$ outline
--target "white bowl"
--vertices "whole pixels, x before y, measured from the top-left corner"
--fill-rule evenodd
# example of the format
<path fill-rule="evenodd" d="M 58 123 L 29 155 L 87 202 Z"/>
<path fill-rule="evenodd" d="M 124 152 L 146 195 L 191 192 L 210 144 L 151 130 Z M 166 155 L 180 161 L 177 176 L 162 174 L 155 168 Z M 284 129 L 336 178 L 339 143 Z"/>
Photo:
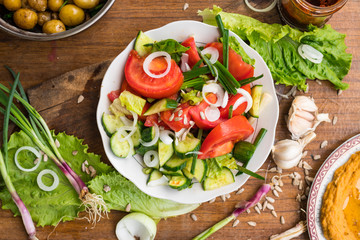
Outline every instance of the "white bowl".
<path fill-rule="evenodd" d="M 196 183 L 190 188 L 180 191 L 173 189 L 168 186 L 162 186 L 150 187 L 146 185 L 147 175 L 142 172 L 142 168 L 143 163 L 134 159 L 123 159 L 117 157 L 111 152 L 109 138 L 102 127 L 101 118 L 103 112 L 107 112 L 110 102 L 107 97 L 107 93 L 120 88 L 121 82 L 124 77 L 124 67 L 129 54 L 134 45 L 134 39 L 114 60 L 109 67 L 104 77 L 101 87 L 100 97 L 96 114 L 98 127 L 101 135 L 106 155 L 116 170 L 135 184 L 141 190 L 147 194 L 154 197 L 172 200 L 181 203 L 185 203 L 189 204 L 205 202 L 215 197 L 235 191 L 245 183 L 250 176 L 244 174 L 237 176 L 235 182 L 221 188 L 209 191 L 204 191 L 200 183 Z M 265 161 L 269 154 L 274 141 L 275 131 L 278 118 L 278 103 L 271 74 L 264 61 L 259 54 L 244 42 L 234 33 L 230 31 L 230 36 L 235 36 L 249 56 L 256 60 L 255 67 L 255 77 L 262 74 L 265 76 L 255 83 L 263 85 L 263 90 L 272 95 L 273 99 L 266 109 L 263 110 L 260 117 L 254 125 L 255 134 L 249 138 L 252 142 L 254 137 L 261 128 L 266 128 L 268 131 L 261 143 L 258 147 L 247 167 L 250 171 L 257 171 Z M 155 40 L 162 40 L 171 38 L 182 42 L 190 36 L 194 36 L 197 43 L 207 43 L 217 41 L 219 34 L 218 28 L 196 21 L 176 21 L 168 24 L 160 28 L 148 31 L 145 34 Z"/>

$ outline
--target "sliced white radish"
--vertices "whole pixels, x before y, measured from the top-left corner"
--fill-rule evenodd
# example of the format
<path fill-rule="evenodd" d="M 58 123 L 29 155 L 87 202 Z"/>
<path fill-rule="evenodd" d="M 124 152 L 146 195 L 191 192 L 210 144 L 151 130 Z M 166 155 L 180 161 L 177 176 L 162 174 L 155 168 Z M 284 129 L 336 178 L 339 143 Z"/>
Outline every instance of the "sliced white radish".
<path fill-rule="evenodd" d="M 247 112 L 251 109 L 253 102 L 253 100 L 249 92 L 244 89 L 240 88 L 238 88 L 237 91 L 237 93 L 239 93 L 243 95 L 243 97 L 245 97 L 247 102 L 247 106 L 245 110 L 245 112 Z"/>
<path fill-rule="evenodd" d="M 42 157 L 40 152 L 33 147 L 28 146 L 25 146 L 21 147 L 16 151 L 14 159 L 16 166 L 21 170 L 25 172 L 31 172 L 37 169 L 41 162 Z M 39 159 L 34 167 L 28 169 L 23 167 L 22 167 L 18 161 L 18 155 L 22 150 L 27 150 L 31 152 Z"/>
<path fill-rule="evenodd" d="M 145 73 L 149 76 L 153 78 L 161 78 L 165 76 L 170 72 L 171 66 L 171 58 L 170 54 L 164 51 L 157 51 L 159 52 L 154 52 L 148 55 L 144 61 L 143 65 L 143 69 Z M 167 66 L 166 70 L 162 73 L 158 75 L 151 73 L 150 69 L 150 65 L 153 60 L 159 57 L 165 57 L 166 63 L 167 61 Z"/>
<path fill-rule="evenodd" d="M 217 61 L 219 57 L 219 53 L 217 49 L 213 47 L 208 47 L 204 49 L 201 52 L 201 54 L 206 55 L 206 54 L 210 54 L 211 56 L 209 60 L 212 64 L 216 63 L 216 61 Z"/>
<path fill-rule="evenodd" d="M 154 139 L 149 142 L 146 142 L 140 139 L 140 143 L 144 146 L 147 147 L 152 146 L 156 144 L 159 138 L 160 132 L 159 128 L 156 124 L 154 125 L 155 133 Z"/>
<path fill-rule="evenodd" d="M 175 137 L 175 135 L 172 131 L 168 130 L 160 130 L 160 135 L 159 137 L 162 142 L 167 145 L 168 145 L 172 144 L 173 140 L 174 139 L 169 136 L 171 135 Z"/>
<path fill-rule="evenodd" d="M 203 98 L 209 105 L 217 107 L 221 106 L 224 98 L 225 91 L 219 84 L 215 83 L 208 83 L 210 84 L 205 84 L 202 89 L 202 96 Z M 206 93 L 213 93 L 217 96 L 217 100 L 216 103 L 212 103 L 208 101 L 206 97 Z"/>
<path fill-rule="evenodd" d="M 37 183 L 40 189 L 42 189 L 44 191 L 52 191 L 58 187 L 59 183 L 59 178 L 55 172 L 49 169 L 44 169 L 38 174 L 37 179 Z M 53 182 L 51 186 L 49 186 L 45 185 L 42 181 L 42 177 L 46 174 L 50 174 L 53 178 Z"/>
<path fill-rule="evenodd" d="M 213 122 L 217 121 L 220 117 L 220 111 L 217 107 L 209 106 L 205 109 L 204 113 L 205 115 L 205 116 L 208 121 Z"/>
<path fill-rule="evenodd" d="M 144 155 L 143 160 L 146 166 L 149 167 L 155 167 L 159 165 L 159 156 L 157 151 L 151 150 L 149 151 L 147 151 Z"/>
<path fill-rule="evenodd" d="M 133 240 L 137 239 L 144 240 L 152 240 L 155 238 L 157 230 L 156 228 L 156 224 L 154 220 L 148 216 L 142 213 L 129 213 L 118 222 L 115 232 L 118 239 L 121 240 Z"/>

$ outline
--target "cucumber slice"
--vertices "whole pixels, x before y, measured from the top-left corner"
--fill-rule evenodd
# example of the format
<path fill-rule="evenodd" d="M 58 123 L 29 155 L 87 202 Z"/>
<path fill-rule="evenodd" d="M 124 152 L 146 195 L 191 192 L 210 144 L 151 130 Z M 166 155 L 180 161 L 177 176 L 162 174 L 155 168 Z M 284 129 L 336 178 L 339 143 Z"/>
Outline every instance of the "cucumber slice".
<path fill-rule="evenodd" d="M 149 182 L 154 181 L 159 179 L 164 175 L 161 172 L 155 169 L 153 169 L 149 175 L 148 179 L 147 180 L 147 184 L 149 184 Z"/>
<path fill-rule="evenodd" d="M 245 168 L 246 166 L 253 155 L 255 151 L 256 147 L 252 144 L 250 142 L 244 141 L 240 141 L 235 144 L 233 151 L 233 155 L 235 159 L 243 163 L 244 165 Z"/>
<path fill-rule="evenodd" d="M 161 167 L 171 158 L 174 153 L 174 149 L 172 144 L 168 144 L 168 145 L 164 143 L 160 140 L 158 144 L 158 150 L 160 166 Z"/>
<path fill-rule="evenodd" d="M 115 130 L 121 127 L 124 126 L 123 122 L 121 121 L 120 116 L 118 116 L 110 114 L 103 113 L 102 118 L 102 124 L 105 131 L 108 136 L 110 137 L 117 131 Z"/>
<path fill-rule="evenodd" d="M 136 124 L 137 129 L 131 137 L 134 145 L 134 147 L 139 147 L 140 143 L 141 135 L 141 129 L 142 129 L 141 125 L 141 121 L 138 121 L 137 126 Z"/>
<path fill-rule="evenodd" d="M 134 49 L 135 50 L 138 52 L 139 56 L 144 56 L 150 52 L 152 48 L 151 46 L 144 46 L 145 44 L 154 43 L 154 40 L 149 37 L 141 31 L 139 31 L 137 36 L 135 40 Z"/>
<path fill-rule="evenodd" d="M 175 189 L 180 190 L 187 188 L 191 183 L 191 182 L 192 181 L 184 176 L 172 176 L 169 181 L 169 185 L 170 187 Z"/>
<path fill-rule="evenodd" d="M 144 156 L 144 154 L 148 151 L 152 150 L 157 151 L 158 147 L 156 143 L 155 145 L 148 147 L 141 145 L 137 148 L 136 149 L 136 153 L 141 154 L 139 155 Z"/>
<path fill-rule="evenodd" d="M 193 174 L 191 174 L 192 159 L 190 159 L 187 163 L 185 168 L 183 170 L 184 175 L 190 179 L 194 178 L 199 182 L 201 183 L 205 178 L 207 173 L 207 168 L 208 168 L 207 164 L 205 160 L 197 159 L 195 167 L 195 173 Z"/>
<path fill-rule="evenodd" d="M 175 172 L 171 171 L 164 170 L 160 172 L 163 173 L 161 174 L 168 176 L 184 176 L 184 175 L 181 170 L 179 170 Z"/>
<path fill-rule="evenodd" d="M 255 85 L 251 90 L 251 95 L 253 100 L 253 104 L 249 112 L 252 117 L 257 118 L 259 117 L 260 107 L 260 102 L 262 94 L 263 85 Z"/>
<path fill-rule="evenodd" d="M 203 187 L 205 191 L 216 189 L 235 182 L 235 180 L 234 176 L 230 170 L 230 169 L 224 167 L 216 176 L 215 178 L 213 177 L 207 177 L 203 182 Z"/>
<path fill-rule="evenodd" d="M 185 153 L 197 151 L 201 148 L 200 147 L 201 141 L 197 138 L 196 138 L 190 133 L 186 136 L 185 140 L 181 141 L 178 142 L 178 145 L 175 145 L 175 153 L 178 157 L 183 159 L 192 157 L 195 154 L 187 154 Z"/>
<path fill-rule="evenodd" d="M 148 142 L 152 141 L 155 137 L 155 128 L 153 127 L 147 127 L 149 128 L 144 128 L 141 133 L 141 138 L 144 142 Z"/>
<path fill-rule="evenodd" d="M 130 149 L 130 145 L 129 145 L 128 141 L 120 141 L 118 140 L 124 136 L 119 132 L 121 131 L 117 131 L 111 136 L 110 141 L 110 146 L 113 153 L 118 157 L 125 158 L 131 150 L 131 154 L 134 154 L 134 148 Z"/>
<path fill-rule="evenodd" d="M 178 158 L 177 156 L 173 156 L 171 159 L 166 162 L 163 166 L 163 168 L 169 171 L 171 171 L 175 172 L 184 168 L 185 168 L 186 164 L 189 159 L 190 158 L 184 159 Z"/>
<path fill-rule="evenodd" d="M 164 111 L 172 109 L 175 109 L 178 105 L 177 101 L 170 99 L 161 99 L 152 105 L 144 114 L 144 116 L 146 116 L 158 113 Z"/>

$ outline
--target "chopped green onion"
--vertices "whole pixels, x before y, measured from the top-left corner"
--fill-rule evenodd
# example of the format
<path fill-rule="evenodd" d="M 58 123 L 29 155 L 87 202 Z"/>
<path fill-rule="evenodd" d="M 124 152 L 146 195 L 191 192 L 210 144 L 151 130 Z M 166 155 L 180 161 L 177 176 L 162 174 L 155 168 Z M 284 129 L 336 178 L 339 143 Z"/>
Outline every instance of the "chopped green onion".
<path fill-rule="evenodd" d="M 239 82 L 241 85 L 242 86 L 246 85 L 255 81 L 256 80 L 257 80 L 263 77 L 263 74 L 259 75 L 261 76 L 247 78 L 242 80 Z"/>
<path fill-rule="evenodd" d="M 191 174 L 195 174 L 195 171 L 197 159 L 197 154 L 194 154 L 193 157 L 191 168 Z M 201 141 L 203 133 L 203 129 L 199 129 L 197 138 Z"/>
<path fill-rule="evenodd" d="M 267 129 L 263 128 L 261 128 L 253 144 L 256 148 L 260 143 L 264 137 L 267 132 Z"/>
<path fill-rule="evenodd" d="M 197 68 L 194 68 L 190 71 L 186 72 L 183 73 L 184 77 L 184 82 L 185 82 L 198 77 L 201 75 L 209 74 L 210 73 L 210 69 L 207 67 L 201 67 Z"/>
<path fill-rule="evenodd" d="M 193 69 L 199 68 L 200 66 L 203 62 L 203 61 L 201 58 L 193 67 Z"/>
<path fill-rule="evenodd" d="M 219 14 L 215 16 L 216 21 L 221 35 L 222 37 L 224 34 L 225 28 L 223 24 L 223 22 L 220 15 Z"/>
<path fill-rule="evenodd" d="M 261 176 L 256 173 L 251 171 L 244 167 L 240 166 L 236 167 L 238 168 L 239 172 L 241 172 L 256 178 L 261 180 L 265 180 L 264 177 Z M 237 175 L 239 175 L 238 173 Z"/>
<path fill-rule="evenodd" d="M 223 39 L 223 64 L 226 69 L 228 69 L 229 59 L 229 30 L 227 29 L 224 30 Z"/>
<path fill-rule="evenodd" d="M 192 88 L 196 89 L 197 90 L 201 90 L 203 85 L 206 83 L 204 79 L 200 77 L 198 78 L 197 78 L 190 80 L 187 81 L 182 84 L 181 89 Z"/>
<path fill-rule="evenodd" d="M 232 104 L 229 108 L 229 112 L 228 119 L 231 119 L 233 114 L 233 106 Z"/>

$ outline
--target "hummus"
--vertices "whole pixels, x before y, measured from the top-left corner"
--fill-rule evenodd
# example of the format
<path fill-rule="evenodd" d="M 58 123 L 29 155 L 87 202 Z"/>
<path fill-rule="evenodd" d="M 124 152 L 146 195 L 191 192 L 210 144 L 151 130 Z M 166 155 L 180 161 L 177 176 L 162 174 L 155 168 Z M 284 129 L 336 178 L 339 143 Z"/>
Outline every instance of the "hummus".
<path fill-rule="evenodd" d="M 330 182 L 323 197 L 323 202 L 321 212 L 321 221 L 325 237 L 329 240 L 360 240 L 360 151 L 351 156 L 349 160 L 342 166 L 336 170 L 332 182 Z"/>

